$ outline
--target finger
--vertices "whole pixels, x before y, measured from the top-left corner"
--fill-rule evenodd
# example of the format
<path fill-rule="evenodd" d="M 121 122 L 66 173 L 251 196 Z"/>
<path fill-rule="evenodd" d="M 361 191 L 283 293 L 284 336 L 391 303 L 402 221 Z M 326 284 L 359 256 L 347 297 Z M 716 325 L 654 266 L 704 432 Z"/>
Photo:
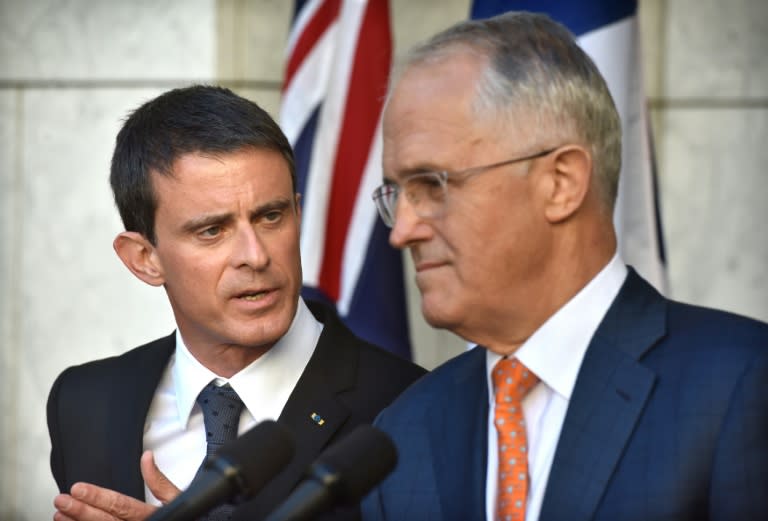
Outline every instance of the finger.
<path fill-rule="evenodd" d="M 60 494 L 54 498 L 54 506 L 58 509 L 54 516 L 54 521 L 116 521 L 115 517 L 82 501 L 80 501 L 67 494 Z"/>
<path fill-rule="evenodd" d="M 165 505 L 177 497 L 180 492 L 179 488 L 174 485 L 157 466 L 152 451 L 145 451 L 142 455 L 140 462 L 141 472 L 144 480 L 147 486 L 152 493 L 159 501 Z"/>
<path fill-rule="evenodd" d="M 73 485 L 70 492 L 74 501 L 69 510 L 63 512 L 71 516 L 74 507 L 80 510 L 78 502 L 85 504 L 86 508 L 82 508 L 83 516 L 77 517 L 78 521 L 111 521 L 115 520 L 132 521 L 142 521 L 154 512 L 155 508 L 141 501 L 112 490 L 94 485 L 80 482 Z"/>
<path fill-rule="evenodd" d="M 69 495 L 62 494 L 54 497 L 54 505 L 57 509 L 53 516 L 53 521 L 77 521 L 77 520 L 64 514 L 60 509 L 59 511 L 59 505 L 63 505 L 67 506 L 71 503 L 68 502 Z"/>

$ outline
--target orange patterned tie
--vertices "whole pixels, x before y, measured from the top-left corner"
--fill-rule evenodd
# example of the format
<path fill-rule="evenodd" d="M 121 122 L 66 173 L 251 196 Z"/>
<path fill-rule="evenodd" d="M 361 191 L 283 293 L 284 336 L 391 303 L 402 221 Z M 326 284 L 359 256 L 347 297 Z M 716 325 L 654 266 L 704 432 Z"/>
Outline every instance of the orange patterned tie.
<path fill-rule="evenodd" d="M 498 435 L 498 468 L 497 517 L 499 521 L 525 521 L 529 477 L 528 473 L 527 440 L 525 424 L 521 403 L 525 396 L 539 380 L 534 374 L 529 372 L 525 366 L 517 360 L 504 358 L 497 363 L 492 372 L 492 377 L 495 395 L 495 423 Z"/>

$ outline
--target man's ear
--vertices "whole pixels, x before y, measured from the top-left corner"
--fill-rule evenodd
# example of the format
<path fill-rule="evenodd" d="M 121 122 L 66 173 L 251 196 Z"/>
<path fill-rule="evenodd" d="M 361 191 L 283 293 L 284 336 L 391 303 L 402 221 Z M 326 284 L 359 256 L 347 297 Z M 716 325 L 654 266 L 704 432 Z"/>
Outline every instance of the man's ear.
<path fill-rule="evenodd" d="M 545 209 L 545 214 L 548 221 L 555 223 L 566 220 L 582 207 L 589 191 L 592 174 L 592 161 L 591 154 L 586 148 L 576 145 L 570 145 L 559 148 L 554 154 L 553 161 L 552 181 Z"/>
<path fill-rule="evenodd" d="M 125 231 L 117 235 L 113 242 L 113 246 L 118 256 L 129 270 L 138 278 L 149 285 L 156 286 L 161 286 L 164 282 L 163 270 L 158 258 L 154 247 L 146 237 L 136 232 Z"/>

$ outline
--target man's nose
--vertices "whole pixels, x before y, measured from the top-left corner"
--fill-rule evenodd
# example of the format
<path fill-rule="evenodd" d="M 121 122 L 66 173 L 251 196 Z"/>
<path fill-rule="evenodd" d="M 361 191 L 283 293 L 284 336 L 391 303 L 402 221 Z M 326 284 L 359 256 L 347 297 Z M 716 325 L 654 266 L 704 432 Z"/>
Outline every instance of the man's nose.
<path fill-rule="evenodd" d="M 260 270 L 265 268 L 269 263 L 270 258 L 266 246 L 263 241 L 259 236 L 254 227 L 249 224 L 239 228 L 235 235 L 232 256 L 232 264 L 236 267 L 247 266 L 255 270 Z"/>
<path fill-rule="evenodd" d="M 394 222 L 389 237 L 389 241 L 392 246 L 399 249 L 407 248 L 412 244 L 428 239 L 431 232 L 429 225 L 416 212 L 414 207 L 406 196 L 402 195 L 398 199 L 395 209 L 394 218 Z"/>

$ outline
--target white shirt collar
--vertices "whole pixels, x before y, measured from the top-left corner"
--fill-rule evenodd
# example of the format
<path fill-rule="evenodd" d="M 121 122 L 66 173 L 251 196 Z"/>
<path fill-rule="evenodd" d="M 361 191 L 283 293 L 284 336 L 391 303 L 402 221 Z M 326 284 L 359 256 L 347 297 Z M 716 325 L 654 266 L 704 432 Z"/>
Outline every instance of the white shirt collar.
<path fill-rule="evenodd" d="M 314 351 L 323 328 L 322 324 L 315 319 L 302 299 L 299 299 L 297 310 L 291 325 L 285 335 L 267 352 L 229 379 L 221 378 L 199 362 L 189 351 L 177 328 L 176 337 L 175 359 L 172 367 L 173 387 L 176 397 L 179 419 L 182 425 L 187 425 L 198 395 L 204 386 L 213 380 L 219 385 L 229 384 L 236 391 L 254 420 L 277 419 Z"/>
<path fill-rule="evenodd" d="M 588 346 L 598 327 L 619 291 L 629 271 L 617 252 L 605 267 L 585 286 L 553 315 L 523 343 L 514 355 L 545 384 L 567 400 L 570 399 L 580 367 Z M 486 367 L 490 400 L 493 401 L 493 390 L 491 376 L 492 369 L 502 356 L 487 350 Z"/>

